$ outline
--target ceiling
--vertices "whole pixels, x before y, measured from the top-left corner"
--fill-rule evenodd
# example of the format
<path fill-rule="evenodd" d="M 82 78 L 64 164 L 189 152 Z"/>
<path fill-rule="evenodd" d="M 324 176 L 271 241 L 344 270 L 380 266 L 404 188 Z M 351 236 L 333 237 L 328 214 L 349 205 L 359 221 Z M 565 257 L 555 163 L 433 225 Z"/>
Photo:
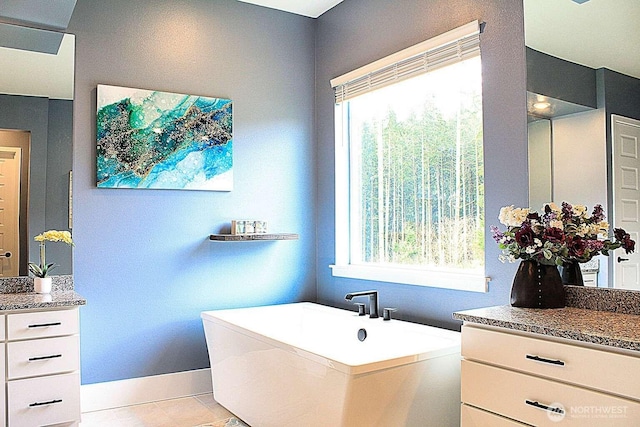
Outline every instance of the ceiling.
<path fill-rule="evenodd" d="M 0 62 L 3 66 L 0 76 L 0 93 L 6 94 L 45 97 L 56 99 L 73 99 L 74 79 L 74 55 L 75 39 L 73 35 L 66 34 L 62 39 L 60 46 L 56 54 L 50 54 L 25 50 L 0 47 Z"/>
<path fill-rule="evenodd" d="M 20 25 L 37 28 L 64 31 L 67 27 L 76 4 L 76 0 L 52 0 L 48 1 L 36 0 L 2 0 L 0 3 L 0 22 Z"/>
<path fill-rule="evenodd" d="M 588 0 L 581 4 L 573 0 L 524 0 L 526 44 L 535 49 L 574 62 L 594 68 L 605 67 L 640 79 L 640 12 L 640 0 Z M 77 0 L 1 0 L 0 5 L 0 46 L 47 52 L 55 51 L 60 43 L 60 36 L 56 32 L 66 30 Z M 344 0 L 237 0 L 243 2 L 316 18 Z M 7 46 L 15 42 L 20 46 Z M 28 37 L 24 35 L 25 31 L 31 33 Z"/>
<path fill-rule="evenodd" d="M 77 0 L 57 0 L 53 1 L 31 0 L 1 0 L 0 5 L 0 46 L 5 47 L 52 54 L 56 54 L 62 41 L 61 31 L 66 31 Z"/>
<path fill-rule="evenodd" d="M 525 0 L 525 37 L 527 46 L 539 51 L 596 69 L 605 67 L 640 79 L 640 13 L 640 0 L 588 0 L 580 5 L 573 0 Z"/>
<path fill-rule="evenodd" d="M 594 68 L 605 67 L 640 79 L 640 0 L 524 0 L 525 12 L 526 44 L 535 49 L 576 63 Z M 344 0 L 238 0 L 244 2 L 316 18 Z"/>
<path fill-rule="evenodd" d="M 74 37 L 62 34 L 67 28 L 77 0 L 57 0 L 53 1 L 31 0 L 1 0 L 0 5 L 0 63 L 4 64 L 0 78 L 0 93 L 20 95 L 39 96 L 61 99 L 73 99 L 74 63 Z"/>
<path fill-rule="evenodd" d="M 317 18 L 322 14 L 336 5 L 342 2 L 344 0 L 238 0 L 243 2 L 280 10 L 288 12 L 313 18 Z"/>

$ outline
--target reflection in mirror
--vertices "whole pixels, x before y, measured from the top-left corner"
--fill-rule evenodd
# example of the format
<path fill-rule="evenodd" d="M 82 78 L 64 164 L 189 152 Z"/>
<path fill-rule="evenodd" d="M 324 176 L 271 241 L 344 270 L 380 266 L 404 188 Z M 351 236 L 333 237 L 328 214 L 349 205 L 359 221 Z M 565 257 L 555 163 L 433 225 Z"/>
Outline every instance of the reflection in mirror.
<path fill-rule="evenodd" d="M 632 147 L 636 154 L 638 149 L 630 132 L 640 130 L 640 25 L 640 3 L 636 0 L 616 0 L 612 2 L 563 0 L 524 0 L 525 22 L 525 39 L 527 47 L 527 88 L 529 135 L 530 204 L 535 210 L 548 201 L 579 203 L 592 207 L 597 203 L 603 206 L 612 225 L 625 228 L 637 242 L 640 232 L 640 192 L 638 187 L 640 164 L 635 156 L 633 161 L 622 164 L 620 159 L 627 158 Z M 590 265 L 587 273 L 595 278 L 594 286 L 640 289 L 640 255 L 636 253 L 628 256 L 619 250 L 613 256 L 601 257 L 595 265 Z M 627 150 L 627 154 L 620 155 L 620 149 Z"/>
<path fill-rule="evenodd" d="M 0 189 L 3 193 L 0 199 L 0 234 L 2 250 L 0 250 L 0 276 L 28 275 L 27 262 L 39 262 L 39 248 L 33 237 L 49 229 L 70 230 L 69 201 L 70 172 L 72 165 L 72 123 L 75 39 L 73 35 L 65 34 L 57 54 L 49 54 L 18 49 L 0 47 L 0 61 L 2 68 L 0 75 L 0 173 Z M 72 263 L 71 250 L 68 245 L 47 245 L 47 262 L 53 262 L 59 266 L 51 274 L 72 274 Z M 7 252 L 11 253 L 10 257 L 4 256 Z"/>

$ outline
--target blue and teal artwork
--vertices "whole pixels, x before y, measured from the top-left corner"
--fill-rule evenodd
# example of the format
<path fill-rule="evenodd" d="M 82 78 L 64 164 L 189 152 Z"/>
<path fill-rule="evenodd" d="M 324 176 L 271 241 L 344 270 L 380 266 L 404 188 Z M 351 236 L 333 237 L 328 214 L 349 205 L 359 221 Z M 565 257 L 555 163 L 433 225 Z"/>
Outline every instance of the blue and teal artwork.
<path fill-rule="evenodd" d="M 143 188 L 230 191 L 233 183 L 232 128 L 232 100 L 102 85 L 97 86 L 97 186 L 103 188 Z"/>

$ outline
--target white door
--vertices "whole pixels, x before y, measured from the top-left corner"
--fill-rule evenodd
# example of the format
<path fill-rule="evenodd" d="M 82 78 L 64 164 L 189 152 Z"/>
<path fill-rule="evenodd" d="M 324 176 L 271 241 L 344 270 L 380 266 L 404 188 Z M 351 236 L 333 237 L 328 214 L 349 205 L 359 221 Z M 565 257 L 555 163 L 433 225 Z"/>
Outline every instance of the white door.
<path fill-rule="evenodd" d="M 640 290 L 640 243 L 638 239 L 640 232 L 640 212 L 639 208 L 640 198 L 639 176 L 640 166 L 640 121 L 627 118 L 620 116 L 612 115 L 613 165 L 613 217 L 611 222 L 614 227 L 625 229 L 636 243 L 636 253 L 626 254 L 623 249 L 618 249 L 609 255 L 614 265 L 612 282 L 616 288 L 633 289 Z"/>
<path fill-rule="evenodd" d="M 11 277 L 19 275 L 19 226 L 20 194 L 20 179 L 21 149 L 16 147 L 0 147 L 0 268 L 0 277 Z"/>

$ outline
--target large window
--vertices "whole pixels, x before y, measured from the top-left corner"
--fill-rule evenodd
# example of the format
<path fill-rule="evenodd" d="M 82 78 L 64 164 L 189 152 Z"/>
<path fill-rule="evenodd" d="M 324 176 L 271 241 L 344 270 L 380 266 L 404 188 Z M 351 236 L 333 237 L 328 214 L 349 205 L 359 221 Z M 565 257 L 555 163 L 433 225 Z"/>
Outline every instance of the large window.
<path fill-rule="evenodd" d="M 481 63 L 477 22 L 438 37 L 331 81 L 336 91 L 336 265 L 332 266 L 334 275 L 356 278 L 480 291 L 486 290 L 484 271 L 484 198 Z"/>

